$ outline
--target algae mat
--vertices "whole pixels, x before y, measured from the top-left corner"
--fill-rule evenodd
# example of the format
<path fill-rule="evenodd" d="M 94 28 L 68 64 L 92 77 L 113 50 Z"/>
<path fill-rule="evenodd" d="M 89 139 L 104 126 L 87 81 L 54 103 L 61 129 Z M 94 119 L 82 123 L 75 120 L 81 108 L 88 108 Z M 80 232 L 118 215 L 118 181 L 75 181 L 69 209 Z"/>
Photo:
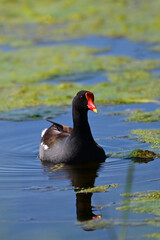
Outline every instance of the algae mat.
<path fill-rule="evenodd" d="M 40 105 L 70 105 L 73 97 L 78 90 L 85 89 L 95 92 L 96 102 L 99 103 L 124 103 L 147 102 L 158 101 L 160 92 L 160 86 L 159 75 L 151 73 L 149 71 L 160 67 L 160 60 L 136 60 L 129 57 L 119 57 L 99 54 L 100 49 L 89 48 L 81 46 L 65 46 L 40 47 L 21 49 L 10 52 L 5 52 L 1 51 L 0 60 L 0 69 L 1 73 L 0 78 L 1 93 L 0 100 L 0 110 L 4 111 L 23 108 Z M 70 83 L 52 84 L 46 80 L 59 76 L 86 73 L 94 73 L 102 71 L 106 72 L 106 82 L 92 85 L 90 86 L 79 84 Z"/>
<path fill-rule="evenodd" d="M 129 57 L 117 57 L 103 54 L 109 50 L 108 45 L 103 49 L 96 49 L 73 45 L 65 45 L 64 40 L 78 38 L 91 35 L 117 37 L 127 37 L 133 40 L 154 42 L 158 44 L 151 49 L 155 51 L 159 46 L 159 27 L 160 23 L 159 12 L 159 0 L 152 2 L 143 0 L 138 2 L 129 0 L 110 1 L 110 0 L 98 2 L 94 0 L 82 1 L 67 0 L 69 1 L 32 1 L 28 0 L 22 1 L 0 1 L 0 44 L 10 50 L 6 52 L 1 51 L 0 58 L 0 86 L 1 90 L 0 103 L 1 119 L 5 118 L 2 112 L 10 110 L 20 109 L 37 106 L 66 105 L 70 105 L 73 97 L 79 89 L 87 89 L 95 93 L 97 103 L 125 103 L 146 102 L 159 101 L 160 87 L 159 74 L 150 73 L 151 71 L 160 67 L 160 60 L 136 60 Z M 102 72 L 106 73 L 106 81 L 90 86 L 72 83 L 52 84 L 47 80 L 56 78 L 58 76 L 72 76 L 83 73 L 89 74 Z M 54 45 L 55 41 L 61 41 L 63 45 Z M 53 45 L 49 48 L 48 43 Z"/>
<path fill-rule="evenodd" d="M 133 40 L 140 41 L 160 42 L 159 32 L 160 26 L 160 19 L 159 14 L 160 4 L 159 0 L 150 1 L 146 0 L 136 1 L 138 0 L 120 0 L 116 1 L 108 0 L 101 0 L 97 2 L 96 0 L 69 0 L 65 1 L 63 0 L 55 1 L 47 0 L 33 1 L 29 0 L 21 1 L 17 0 L 13 1 L 9 0 L 6 1 L 2 0 L 0 4 L 0 17 L 1 35 L 0 40 L 1 44 L 8 44 L 14 46 L 32 45 L 38 42 L 51 41 L 59 41 L 72 38 L 77 38 L 83 35 L 97 34 L 105 36 L 118 37 L 127 37 Z"/>

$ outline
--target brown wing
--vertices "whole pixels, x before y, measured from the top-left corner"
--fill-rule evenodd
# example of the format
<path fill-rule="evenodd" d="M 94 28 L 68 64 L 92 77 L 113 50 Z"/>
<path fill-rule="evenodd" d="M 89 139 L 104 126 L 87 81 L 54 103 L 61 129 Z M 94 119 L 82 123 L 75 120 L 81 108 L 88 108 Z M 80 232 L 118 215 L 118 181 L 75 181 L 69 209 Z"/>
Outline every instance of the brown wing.
<path fill-rule="evenodd" d="M 71 133 L 73 129 L 74 128 L 69 127 L 65 125 L 62 125 L 58 123 L 56 123 L 48 119 L 47 120 L 47 121 L 53 124 L 57 129 L 58 130 L 64 132 Z"/>
<path fill-rule="evenodd" d="M 55 143 L 61 140 L 62 140 L 70 135 L 72 131 L 72 128 L 64 125 L 59 124 L 47 119 L 47 121 L 51 122 L 53 125 L 48 128 L 42 138 L 41 142 L 49 147 L 53 146 Z"/>

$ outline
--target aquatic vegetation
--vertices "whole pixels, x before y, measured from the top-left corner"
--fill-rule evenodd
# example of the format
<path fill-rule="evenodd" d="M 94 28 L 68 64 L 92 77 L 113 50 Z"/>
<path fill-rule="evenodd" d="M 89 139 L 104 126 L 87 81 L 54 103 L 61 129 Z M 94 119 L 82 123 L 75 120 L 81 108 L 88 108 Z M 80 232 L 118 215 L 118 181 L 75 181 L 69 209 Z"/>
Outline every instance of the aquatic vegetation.
<path fill-rule="evenodd" d="M 21 49 L 11 52 L 1 52 L 0 57 L 0 69 L 1 73 L 0 78 L 0 86 L 1 90 L 0 103 L 0 111 L 5 111 L 15 109 L 21 109 L 33 106 L 44 105 L 50 106 L 53 105 L 70 105 L 73 97 L 77 91 L 88 88 L 87 89 L 95 93 L 97 103 L 129 103 L 158 101 L 154 99 L 159 96 L 160 83 L 157 79 L 157 76 L 148 72 L 150 70 L 160 66 L 160 60 L 141 60 L 141 61 L 126 57 L 119 57 L 95 55 L 99 50 L 93 48 L 89 48 L 81 46 L 64 46 L 44 47 L 40 47 L 25 49 Z M 108 72 L 107 77 L 109 77 L 110 82 L 101 83 L 90 86 L 79 84 L 70 83 L 54 84 L 47 82 L 47 80 L 58 76 L 74 74 L 83 73 L 99 72 L 104 71 Z"/>
<path fill-rule="evenodd" d="M 149 238 L 154 239 L 152 238 L 159 240 L 160 238 L 160 233 L 151 233 L 153 234 L 149 234 L 145 235 L 145 237 L 151 239 Z"/>
<path fill-rule="evenodd" d="M 153 122 L 160 121 L 160 108 L 159 108 L 154 111 L 148 112 L 144 112 L 144 113 L 140 110 L 136 110 L 131 112 L 129 117 L 125 120 L 129 121 L 133 121 L 140 122 L 138 121 L 145 122 Z"/>
<path fill-rule="evenodd" d="M 146 213 L 157 215 L 155 216 L 160 216 L 160 191 L 149 191 L 145 192 L 141 192 L 130 194 L 127 193 L 122 195 L 125 197 L 126 196 L 130 198 L 126 202 L 125 201 L 121 207 L 117 207 L 117 210 L 131 210 L 137 213 L 148 212 Z"/>
<path fill-rule="evenodd" d="M 154 0 L 154 3 L 148 0 L 142 0 L 138 2 L 135 0 L 129 0 L 125 1 L 123 0 L 115 1 L 107 0 L 109 1 L 101 0 L 98 2 L 95 0 L 81 0 L 73 1 L 75 0 L 62 1 L 64 0 L 56 1 L 46 0 L 45 2 L 41 0 L 32 2 L 31 0 L 21 1 L 16 0 L 14 1 L 8 0 L 6 1 L 2 0 L 0 4 L 1 14 L 0 13 L 1 33 L 0 43 L 10 44 L 15 46 L 30 45 L 34 44 L 38 42 L 59 41 L 70 38 L 76 38 L 83 35 L 99 34 L 99 35 L 115 37 L 127 37 L 133 40 L 140 41 L 160 42 L 159 33 L 160 24 L 159 13 L 160 4 L 158 0 Z"/>
<path fill-rule="evenodd" d="M 143 225 L 146 223 L 142 222 L 144 223 L 133 222 L 129 222 L 125 223 L 125 224 L 118 220 L 112 219 L 95 219 L 86 221 L 79 222 L 76 224 L 82 227 L 82 228 L 89 231 L 99 229 L 105 229 L 109 228 L 113 226 L 139 226 L 143 224 Z"/>
<path fill-rule="evenodd" d="M 152 46 L 150 49 L 151 51 L 156 52 L 160 52 L 160 45 L 154 45 L 156 46 Z"/>
<path fill-rule="evenodd" d="M 129 193 L 121 194 L 125 197 L 127 197 L 127 200 L 124 201 L 122 205 L 122 206 L 115 208 L 118 210 L 128 211 L 130 210 L 136 213 L 140 213 L 147 212 L 148 214 L 152 214 L 159 217 L 154 217 L 152 220 L 144 219 L 147 224 L 151 224 L 155 226 L 160 226 L 160 217 L 159 219 L 160 213 L 160 191 L 147 191 L 145 192 Z M 148 234 L 144 236 L 150 238 L 154 237 L 158 239 L 159 239 L 159 233 L 154 233 L 152 234 Z"/>
<path fill-rule="evenodd" d="M 156 217 L 156 218 L 150 220 L 146 219 L 145 221 L 149 224 L 151 224 L 155 226 L 160 226 L 160 217 Z"/>
<path fill-rule="evenodd" d="M 158 129 L 139 129 L 135 130 L 132 130 L 131 132 L 132 134 L 137 135 L 137 139 L 142 142 L 148 143 L 152 144 L 149 146 L 152 148 L 160 148 L 160 130 Z"/>
<path fill-rule="evenodd" d="M 140 149 L 136 149 L 132 151 L 129 155 L 130 158 L 139 159 L 154 159 L 156 156 L 156 154 L 152 151 Z"/>
<path fill-rule="evenodd" d="M 108 116 L 126 115 L 130 115 L 124 120 L 128 121 L 145 122 L 156 122 L 160 121 L 160 108 L 158 108 L 154 111 L 148 112 L 141 112 L 143 111 L 139 109 L 133 110 L 129 110 L 114 112 L 105 114 Z"/>
<path fill-rule="evenodd" d="M 159 154 L 156 154 L 155 152 L 143 149 L 135 149 L 132 151 L 125 151 L 110 153 L 109 156 L 111 158 L 128 159 L 130 159 L 135 162 L 142 163 L 148 163 L 148 162 L 153 160 L 158 157 L 159 157 Z"/>
<path fill-rule="evenodd" d="M 59 114 L 64 113 L 68 110 L 66 108 L 61 106 L 62 107 L 52 106 L 37 106 L 35 107 L 31 107 L 23 109 L 14 110 L 8 111 L 0 112 L 0 119 L 3 120 L 7 120 L 22 121 L 35 120 L 39 119 L 43 119 L 52 118 Z"/>
<path fill-rule="evenodd" d="M 119 184 L 108 184 L 110 185 L 98 186 L 94 187 L 86 189 L 87 188 L 83 189 L 81 188 L 80 190 L 79 187 L 75 193 L 77 194 L 82 193 L 90 193 L 101 192 L 105 192 L 110 188 L 117 188 L 117 187 L 121 185 Z"/>
<path fill-rule="evenodd" d="M 101 229 L 105 229 L 109 228 L 114 225 L 116 225 L 111 218 L 111 220 L 96 219 L 92 219 L 94 220 L 82 221 L 84 222 L 79 222 L 76 224 L 82 227 L 86 230 L 90 230 Z"/>

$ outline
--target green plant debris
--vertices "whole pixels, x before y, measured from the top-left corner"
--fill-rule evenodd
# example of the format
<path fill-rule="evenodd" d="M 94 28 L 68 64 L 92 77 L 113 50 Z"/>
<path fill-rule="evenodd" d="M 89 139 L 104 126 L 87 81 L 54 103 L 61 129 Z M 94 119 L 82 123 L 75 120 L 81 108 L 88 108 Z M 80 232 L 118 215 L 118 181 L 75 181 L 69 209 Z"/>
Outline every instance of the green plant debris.
<path fill-rule="evenodd" d="M 144 223 L 134 222 L 129 222 L 125 223 L 125 224 L 118 220 L 112 219 L 92 219 L 94 220 L 82 221 L 77 223 L 77 225 L 81 226 L 83 229 L 88 230 L 105 229 L 109 228 L 113 226 L 123 226 L 121 225 L 130 226 L 140 226 L 146 224 L 143 222 Z"/>
<path fill-rule="evenodd" d="M 81 188 L 81 189 L 78 188 L 76 192 L 76 194 L 81 193 L 90 193 L 101 192 L 105 192 L 110 188 L 118 188 L 116 187 L 120 186 L 120 184 L 108 184 L 110 185 L 98 186 L 94 187 L 85 189 Z"/>
<path fill-rule="evenodd" d="M 150 220 L 146 219 L 145 220 L 146 223 L 151 224 L 155 226 L 160 226 L 160 218 L 158 217 L 155 218 Z"/>
<path fill-rule="evenodd" d="M 126 119 L 127 121 L 146 122 L 153 122 L 160 121 L 160 108 L 156 109 L 155 111 L 147 112 L 143 113 L 142 111 L 138 110 L 133 111 L 131 112 L 129 117 Z"/>
<path fill-rule="evenodd" d="M 73 96 L 81 89 L 86 89 L 94 92 L 96 101 L 98 103 L 126 103 L 145 102 L 158 101 L 154 99 L 159 96 L 160 82 L 154 74 L 151 74 L 147 71 L 156 68 L 160 65 L 160 60 L 135 60 L 131 58 L 125 57 L 102 56 L 94 55 L 97 49 L 80 46 L 68 46 L 64 46 L 42 47 L 38 47 L 26 49 L 21 49 L 11 52 L 1 52 L 0 57 L 0 87 L 1 91 L 0 100 L 0 111 L 7 111 L 15 109 L 21 109 L 33 106 L 44 105 L 50 106 L 53 105 L 59 106 L 71 104 Z M 43 80 L 52 79 L 58 76 L 75 74 L 100 72 L 102 71 L 106 71 L 111 82 L 107 82 L 88 86 L 80 84 L 69 83 L 53 84 Z"/>
<path fill-rule="evenodd" d="M 120 116 L 121 114 L 121 116 L 125 115 L 129 115 L 132 111 L 133 110 L 126 110 L 124 111 L 118 111 L 104 114 L 108 116 Z"/>
<path fill-rule="evenodd" d="M 154 2 L 147 0 L 142 0 L 138 2 L 135 0 L 118 0 L 120 1 L 102 0 L 98 1 L 94 0 L 88 0 L 87 2 L 84 0 L 69 0 L 65 1 L 63 0 L 55 1 L 47 0 L 44 2 L 43 0 L 35 1 L 27 0 L 23 1 L 15 0 L 1 0 L 0 5 L 0 13 L 1 33 L 0 44 L 8 44 L 16 46 L 27 45 L 31 45 L 38 42 L 58 41 L 69 38 L 76 38 L 85 35 L 91 35 L 96 34 L 113 37 L 127 37 L 133 40 L 147 42 L 145 41 L 156 42 L 160 42 L 159 34 L 160 24 L 159 12 L 160 6 L 159 0 L 154 0 Z"/>
<path fill-rule="evenodd" d="M 52 118 L 59 114 L 67 112 L 67 110 L 65 107 L 49 106 L 39 106 L 35 107 L 32 107 L 24 109 L 14 110 L 9 111 L 5 112 L 0 112 L 0 119 L 3 120 L 7 120 L 22 121 L 35 120 L 39 119 L 43 119 Z"/>
<path fill-rule="evenodd" d="M 107 116 L 109 116 L 130 115 L 125 119 L 128 121 L 145 122 L 155 122 L 160 121 L 160 108 L 158 108 L 154 111 L 148 112 L 142 112 L 142 110 L 138 109 L 134 110 L 130 110 L 120 111 L 110 113 L 106 113 Z"/>
<path fill-rule="evenodd" d="M 79 222 L 76 224 L 82 227 L 86 230 L 90 230 L 101 229 L 105 229 L 109 228 L 114 225 L 117 225 L 112 221 L 114 220 L 108 220 L 98 219 L 94 219 L 96 220 L 91 220 Z"/>
<path fill-rule="evenodd" d="M 150 234 L 144 235 L 144 237 L 148 238 L 151 239 L 149 238 L 154 239 L 152 238 L 159 240 L 160 238 L 160 233 L 154 233 Z"/>
<path fill-rule="evenodd" d="M 156 45 L 154 46 L 153 46 L 149 49 L 153 52 L 160 52 L 160 45 Z"/>
<path fill-rule="evenodd" d="M 150 191 L 146 192 L 141 192 L 130 194 L 123 194 L 124 198 L 125 196 L 130 197 L 130 199 L 124 202 L 122 206 L 117 208 L 117 210 L 131 210 L 137 213 L 148 212 L 146 213 L 157 215 L 155 216 L 160 216 L 160 191 Z"/>
<path fill-rule="evenodd" d="M 154 160 L 155 158 L 159 158 L 160 155 L 152 151 L 147 150 L 143 149 L 136 149 L 132 151 L 126 150 L 128 151 L 124 151 L 124 150 L 120 152 L 109 153 L 108 156 L 111 158 L 129 159 L 133 160 L 134 162 L 143 163 L 148 163 L 150 161 Z"/>
<path fill-rule="evenodd" d="M 138 130 L 132 130 L 131 133 L 135 135 L 137 135 L 137 139 L 142 142 L 149 143 L 152 145 L 149 147 L 154 148 L 160 148 L 160 130 L 158 129 L 144 129 L 146 130 L 140 129 L 136 129 Z"/>
<path fill-rule="evenodd" d="M 57 164 L 53 166 L 48 167 L 52 170 L 50 171 L 58 171 L 64 167 L 65 165 L 62 163 L 58 164 Z"/>
<path fill-rule="evenodd" d="M 154 159 L 156 156 L 156 154 L 152 151 L 140 149 L 135 149 L 137 150 L 132 151 L 129 155 L 130 158 L 141 159 Z"/>

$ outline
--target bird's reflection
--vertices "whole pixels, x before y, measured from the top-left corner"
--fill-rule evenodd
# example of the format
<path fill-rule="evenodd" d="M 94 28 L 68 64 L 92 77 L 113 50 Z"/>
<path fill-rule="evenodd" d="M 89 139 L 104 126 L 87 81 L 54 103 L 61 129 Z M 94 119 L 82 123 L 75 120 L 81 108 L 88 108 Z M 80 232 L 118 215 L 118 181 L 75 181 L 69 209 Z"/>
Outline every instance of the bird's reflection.
<path fill-rule="evenodd" d="M 77 220 L 81 222 L 97 218 L 101 217 L 100 216 L 93 213 L 93 209 L 92 207 L 91 200 L 93 193 L 87 192 L 82 192 L 79 190 L 83 189 L 83 190 L 94 187 L 95 180 L 98 175 L 97 174 L 99 169 L 101 165 L 100 163 L 87 163 L 89 164 L 85 164 L 65 165 L 61 166 L 57 171 L 59 171 L 67 174 L 67 179 L 68 177 L 71 181 L 72 185 L 76 194 L 76 204 Z M 54 166 L 50 163 L 43 163 L 47 168 L 43 169 L 46 171 L 50 171 L 54 169 L 55 171 L 55 166 Z"/>

